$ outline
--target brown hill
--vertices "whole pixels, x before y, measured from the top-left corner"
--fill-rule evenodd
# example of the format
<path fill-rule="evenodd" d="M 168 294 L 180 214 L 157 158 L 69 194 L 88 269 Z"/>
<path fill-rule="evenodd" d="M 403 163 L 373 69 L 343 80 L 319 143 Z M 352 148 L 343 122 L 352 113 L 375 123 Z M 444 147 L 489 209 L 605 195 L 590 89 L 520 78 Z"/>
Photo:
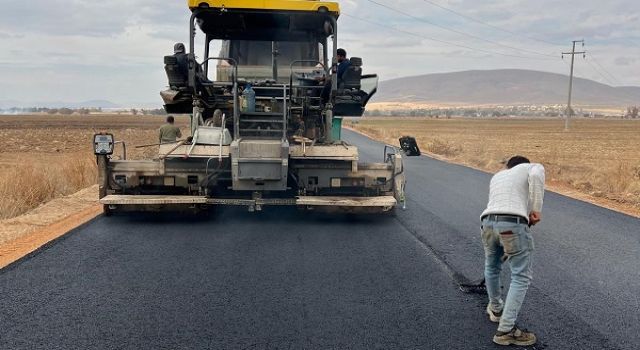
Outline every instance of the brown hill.
<path fill-rule="evenodd" d="M 381 82 L 376 96 L 373 102 L 401 102 L 447 104 L 507 104 L 511 105 L 530 104 L 566 104 L 568 88 L 568 76 L 552 73 L 527 70 L 505 69 L 503 70 L 477 70 L 406 77 Z M 575 78 L 573 100 L 575 104 L 585 105 L 624 106 L 640 104 L 640 87 L 614 87 L 587 79 Z"/>

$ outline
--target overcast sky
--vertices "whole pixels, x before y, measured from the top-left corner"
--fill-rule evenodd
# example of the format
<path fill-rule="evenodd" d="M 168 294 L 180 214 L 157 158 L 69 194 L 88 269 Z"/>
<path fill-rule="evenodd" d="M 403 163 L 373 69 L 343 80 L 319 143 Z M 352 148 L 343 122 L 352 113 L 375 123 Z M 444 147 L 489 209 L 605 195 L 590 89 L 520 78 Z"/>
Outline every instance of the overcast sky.
<path fill-rule="evenodd" d="M 353 56 L 363 57 L 366 72 L 379 74 L 383 80 L 412 75 L 475 69 L 518 68 L 567 73 L 569 58 L 560 59 L 560 52 L 570 50 L 570 40 L 585 38 L 587 58 L 578 57 L 576 65 L 577 75 L 612 85 L 640 85 L 640 0 L 583 0 L 579 1 L 525 0 L 377 0 L 340 0 L 343 14 L 339 22 L 340 44 Z M 85 100 L 104 99 L 127 105 L 160 103 L 158 92 L 166 85 L 162 57 L 172 53 L 173 42 L 188 41 L 188 23 L 189 13 L 185 0 L 114 0 L 104 1 L 74 0 L 30 0 L 26 1 L 3 1 L 0 17 L 0 100 L 80 102 Z"/>

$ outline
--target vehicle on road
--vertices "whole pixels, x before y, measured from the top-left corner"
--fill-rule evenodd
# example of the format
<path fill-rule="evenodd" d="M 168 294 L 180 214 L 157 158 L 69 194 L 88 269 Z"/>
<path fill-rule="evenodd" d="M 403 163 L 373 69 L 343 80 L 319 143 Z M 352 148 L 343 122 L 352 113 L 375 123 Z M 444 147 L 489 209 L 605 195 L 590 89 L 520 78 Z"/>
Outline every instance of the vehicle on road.
<path fill-rule="evenodd" d="M 166 209 L 201 209 L 217 205 L 241 205 L 253 212 L 269 205 L 289 205 L 303 208 L 359 213 L 390 211 L 404 202 L 405 176 L 403 170 L 403 155 L 394 147 L 386 147 L 381 163 L 360 163 L 357 148 L 341 140 L 341 117 L 361 117 L 367 103 L 377 89 L 378 77 L 374 74 L 363 74 L 363 61 L 355 56 L 340 80 L 337 76 L 338 20 L 340 12 L 338 3 L 312 0 L 270 0 L 260 1 L 238 0 L 189 0 L 190 17 L 188 51 L 177 45 L 177 53 L 163 59 L 170 86 L 161 93 L 166 111 L 173 114 L 191 114 L 190 137 L 173 143 L 160 144 L 158 158 L 153 160 L 114 159 L 113 150 L 117 142 L 110 133 L 96 134 L 94 143 L 99 169 L 100 200 L 107 214 L 116 211 L 154 211 Z M 204 58 L 199 61 L 196 57 L 196 42 L 204 42 Z M 220 47 L 220 56 L 211 56 L 212 47 Z"/>

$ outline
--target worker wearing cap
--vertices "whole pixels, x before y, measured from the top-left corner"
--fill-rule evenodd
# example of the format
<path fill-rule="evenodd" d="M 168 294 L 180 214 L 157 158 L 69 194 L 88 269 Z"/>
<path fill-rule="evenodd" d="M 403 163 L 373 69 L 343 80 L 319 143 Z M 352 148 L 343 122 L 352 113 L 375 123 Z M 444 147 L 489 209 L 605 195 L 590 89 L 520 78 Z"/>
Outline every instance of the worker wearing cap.
<path fill-rule="evenodd" d="M 182 137 L 181 131 L 178 127 L 174 125 L 175 120 L 173 116 L 168 116 L 166 120 L 167 123 L 159 129 L 159 144 L 170 143 L 175 143 L 178 138 Z"/>
<path fill-rule="evenodd" d="M 176 59 L 179 72 L 186 78 L 188 75 L 188 57 L 186 53 L 185 45 L 182 43 L 176 43 L 174 46 L 174 56 Z"/>
<path fill-rule="evenodd" d="M 540 222 L 544 194 L 545 170 L 541 164 L 531 164 L 527 158 L 520 156 L 514 156 L 506 163 L 506 169 L 495 174 L 490 182 L 489 199 L 487 207 L 481 215 L 482 225 L 482 238 L 485 254 L 485 277 L 489 303 L 486 310 L 491 321 L 500 323 L 493 339 L 498 345 L 508 345 L 527 346 L 535 344 L 536 338 L 534 334 L 517 328 L 515 324 L 519 312 L 532 279 L 532 256 L 534 245 L 530 227 Z M 511 284 L 505 301 L 501 299 L 500 276 L 502 265 L 506 260 L 509 264 L 511 271 Z"/>

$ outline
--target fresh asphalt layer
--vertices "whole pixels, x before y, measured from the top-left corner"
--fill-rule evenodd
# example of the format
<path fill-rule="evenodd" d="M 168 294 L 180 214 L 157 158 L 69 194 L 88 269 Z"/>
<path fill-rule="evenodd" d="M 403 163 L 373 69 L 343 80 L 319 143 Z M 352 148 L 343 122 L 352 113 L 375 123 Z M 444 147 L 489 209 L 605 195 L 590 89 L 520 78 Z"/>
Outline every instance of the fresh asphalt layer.
<path fill-rule="evenodd" d="M 485 296 L 461 293 L 455 281 L 481 278 L 483 261 L 478 217 L 486 202 L 489 174 L 421 156 L 406 159 L 408 208 L 394 216 L 356 217 L 307 213 L 285 208 L 266 208 L 264 212 L 252 214 L 238 208 L 222 208 L 210 217 L 179 216 L 174 214 L 101 216 L 0 272 L 0 349 L 497 349 L 490 339 L 496 328 L 485 315 Z M 533 229 L 536 246 L 533 281 L 521 313 L 520 323 L 538 334 L 537 349 L 640 349 L 640 337 L 636 331 L 640 315 L 639 304 L 640 220 L 552 193 L 547 193 L 542 223 Z M 347 139 L 360 147 L 362 160 L 382 161 L 383 146 L 360 135 L 346 131 Z"/>

